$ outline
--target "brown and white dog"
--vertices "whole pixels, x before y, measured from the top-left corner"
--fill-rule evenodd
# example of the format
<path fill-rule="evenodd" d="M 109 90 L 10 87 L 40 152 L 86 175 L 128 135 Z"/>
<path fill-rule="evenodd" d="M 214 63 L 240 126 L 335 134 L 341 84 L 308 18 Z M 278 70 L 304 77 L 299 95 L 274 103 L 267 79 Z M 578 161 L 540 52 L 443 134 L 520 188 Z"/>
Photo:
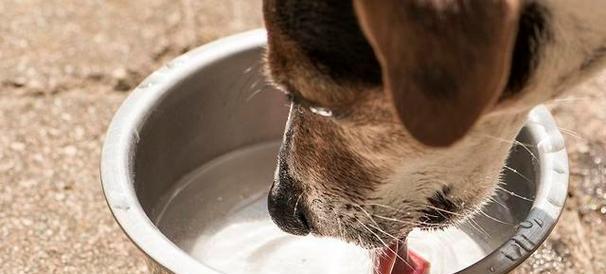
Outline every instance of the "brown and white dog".
<path fill-rule="evenodd" d="M 278 0 L 264 0 L 264 11 L 269 40 L 267 60 L 269 71 L 275 83 L 290 96 L 292 104 L 278 161 L 274 184 L 269 196 L 269 209 L 273 219 L 284 230 L 297 235 L 312 234 L 336 237 L 370 248 L 382 246 L 396 238 L 404 238 L 414 227 L 432 227 L 448 225 L 474 213 L 493 195 L 509 151 L 530 110 L 536 105 L 558 96 L 590 77 L 606 65 L 606 3 L 601 0 Z"/>

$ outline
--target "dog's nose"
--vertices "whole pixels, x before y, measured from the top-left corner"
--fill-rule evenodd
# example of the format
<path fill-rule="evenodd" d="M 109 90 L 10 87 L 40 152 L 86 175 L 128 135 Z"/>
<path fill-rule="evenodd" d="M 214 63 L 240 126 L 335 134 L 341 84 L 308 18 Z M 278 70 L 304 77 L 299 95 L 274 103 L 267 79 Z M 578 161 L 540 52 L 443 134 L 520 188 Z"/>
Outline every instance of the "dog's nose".
<path fill-rule="evenodd" d="M 293 179 L 289 176 L 279 176 L 279 179 L 275 181 L 270 190 L 268 201 L 268 207 L 271 218 L 282 230 L 288 233 L 302 236 L 310 233 L 310 229 L 303 204 L 302 197 L 302 191 L 294 183 Z"/>

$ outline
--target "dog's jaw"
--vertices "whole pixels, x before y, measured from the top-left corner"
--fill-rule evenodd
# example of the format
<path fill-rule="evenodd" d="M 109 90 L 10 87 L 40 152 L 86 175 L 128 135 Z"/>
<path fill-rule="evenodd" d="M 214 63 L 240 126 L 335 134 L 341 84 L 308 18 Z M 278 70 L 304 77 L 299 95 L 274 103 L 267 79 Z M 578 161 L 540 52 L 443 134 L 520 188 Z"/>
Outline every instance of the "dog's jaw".
<path fill-rule="evenodd" d="M 283 151 L 281 160 L 288 163 L 292 177 L 305 189 L 301 203 L 306 205 L 309 223 L 314 234 L 335 237 L 370 248 L 383 246 L 396 239 L 404 238 L 414 227 L 439 228 L 462 221 L 465 216 L 471 216 L 494 194 L 502 167 L 515 137 L 525 120 L 526 112 L 484 117 L 465 139 L 448 149 L 434 149 L 422 146 L 410 137 L 385 105 L 385 97 L 376 93 L 364 100 L 348 119 L 336 121 L 296 107 L 292 108 L 284 143 L 288 145 L 288 151 Z M 347 157 L 347 162 L 339 162 L 340 156 Z"/>

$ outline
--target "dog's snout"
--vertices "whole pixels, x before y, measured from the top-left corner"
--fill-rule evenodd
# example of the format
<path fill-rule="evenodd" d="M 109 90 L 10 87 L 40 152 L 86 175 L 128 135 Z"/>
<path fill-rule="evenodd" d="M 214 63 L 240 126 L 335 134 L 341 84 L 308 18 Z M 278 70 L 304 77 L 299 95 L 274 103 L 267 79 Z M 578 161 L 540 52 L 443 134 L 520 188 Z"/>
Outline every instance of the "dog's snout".
<path fill-rule="evenodd" d="M 302 199 L 302 192 L 299 186 L 297 186 L 291 177 L 283 174 L 284 172 L 280 170 L 280 176 L 275 180 L 268 197 L 268 207 L 271 218 L 282 230 L 288 233 L 296 235 L 306 235 L 310 233 L 310 229 Z"/>

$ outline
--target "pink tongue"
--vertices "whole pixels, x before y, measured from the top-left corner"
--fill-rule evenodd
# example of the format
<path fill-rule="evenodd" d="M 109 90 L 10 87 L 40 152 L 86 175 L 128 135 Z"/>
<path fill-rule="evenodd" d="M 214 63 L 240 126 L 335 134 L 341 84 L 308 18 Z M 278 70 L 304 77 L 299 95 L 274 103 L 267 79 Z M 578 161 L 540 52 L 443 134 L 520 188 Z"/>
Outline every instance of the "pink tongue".
<path fill-rule="evenodd" d="M 429 263 L 413 252 L 407 250 L 406 245 L 396 242 L 389 247 L 392 250 L 386 249 L 384 254 L 378 257 L 378 267 L 375 274 L 425 274 L 429 273 Z M 398 252 L 396 254 L 392 251 Z"/>

